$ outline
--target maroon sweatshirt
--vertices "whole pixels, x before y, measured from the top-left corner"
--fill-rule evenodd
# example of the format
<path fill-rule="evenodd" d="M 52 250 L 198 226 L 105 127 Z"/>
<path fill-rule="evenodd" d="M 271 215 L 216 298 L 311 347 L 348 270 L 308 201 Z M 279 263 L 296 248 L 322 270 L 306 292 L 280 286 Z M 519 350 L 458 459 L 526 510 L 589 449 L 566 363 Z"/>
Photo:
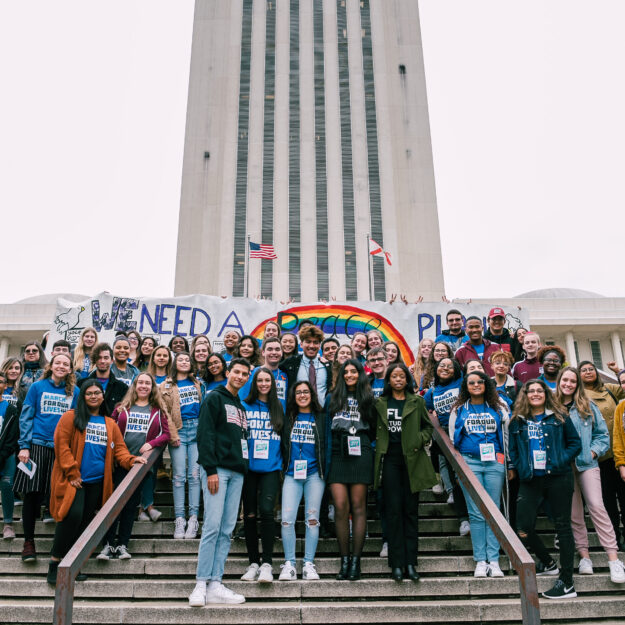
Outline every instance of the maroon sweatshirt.
<path fill-rule="evenodd" d="M 516 363 L 513 367 L 512 372 L 514 379 L 524 383 L 531 379 L 538 378 L 542 373 L 542 367 L 537 358 L 526 359 Z"/>

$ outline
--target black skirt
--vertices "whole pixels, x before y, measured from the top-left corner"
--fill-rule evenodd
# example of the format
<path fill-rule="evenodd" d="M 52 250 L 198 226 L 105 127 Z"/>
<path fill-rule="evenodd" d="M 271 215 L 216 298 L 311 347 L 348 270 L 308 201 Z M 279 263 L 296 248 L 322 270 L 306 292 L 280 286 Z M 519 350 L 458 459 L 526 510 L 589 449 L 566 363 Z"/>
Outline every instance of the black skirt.
<path fill-rule="evenodd" d="M 360 435 L 361 445 L 361 456 L 350 456 L 347 452 L 346 433 L 332 431 L 332 438 L 331 461 L 327 482 L 329 484 L 335 483 L 346 484 L 363 484 L 368 485 L 373 483 L 374 454 L 371 445 L 370 441 L 367 435 Z"/>
<path fill-rule="evenodd" d="M 36 471 L 31 479 L 22 470 L 17 469 L 13 489 L 17 493 L 27 494 L 33 492 L 37 492 L 42 494 L 47 498 L 50 493 L 50 482 L 52 470 L 55 458 L 54 448 L 33 444 L 32 443 L 30 451 L 30 458 L 36 465 Z"/>

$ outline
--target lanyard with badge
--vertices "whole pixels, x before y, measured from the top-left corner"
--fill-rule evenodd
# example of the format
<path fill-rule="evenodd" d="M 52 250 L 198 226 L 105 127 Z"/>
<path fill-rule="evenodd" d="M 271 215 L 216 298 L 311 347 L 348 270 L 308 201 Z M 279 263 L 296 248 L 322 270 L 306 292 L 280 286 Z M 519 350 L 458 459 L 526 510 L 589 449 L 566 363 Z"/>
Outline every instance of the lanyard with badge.
<path fill-rule="evenodd" d="M 485 437 L 485 442 L 479 444 L 480 456 L 480 460 L 483 462 L 492 461 L 496 461 L 496 456 L 494 443 L 489 443 L 487 437 L 487 428 L 485 423 L 483 432 Z M 477 415 L 479 413 L 473 413 Z"/>
<path fill-rule="evenodd" d="M 254 439 L 254 443 L 253 454 L 254 459 L 258 459 L 269 460 L 269 440 Z M 260 403 L 261 402 L 257 402 L 259 416 L 262 412 L 262 407 Z"/>
<path fill-rule="evenodd" d="M 294 480 L 305 480 L 307 477 L 307 460 L 302 458 L 303 454 L 303 446 L 304 442 L 300 439 L 304 436 L 303 433 L 300 435 L 299 446 L 299 459 L 294 459 Z"/>
<path fill-rule="evenodd" d="M 542 423 L 536 422 L 535 428 L 540 429 L 541 436 L 538 438 L 539 444 L 539 450 L 533 449 L 533 465 L 535 470 L 546 470 L 546 452 L 543 448 L 544 438 L 542 427 Z"/>
<path fill-rule="evenodd" d="M 352 424 L 348 430 L 349 434 L 347 437 L 347 442 L 348 456 L 361 456 L 361 440 L 359 436 L 356 436 L 356 428 L 354 424 L 355 419 L 353 418 L 356 413 L 350 409 L 349 413 L 349 417 Z M 357 405 L 357 401 L 353 399 L 355 407 Z M 358 411 L 358 419 L 360 419 L 360 415 Z"/>
<path fill-rule="evenodd" d="M 241 428 L 242 436 L 241 441 L 242 455 L 243 459 L 248 460 L 249 460 L 249 453 L 247 437 L 247 430 Z M 239 416 L 241 417 L 240 413 Z"/>

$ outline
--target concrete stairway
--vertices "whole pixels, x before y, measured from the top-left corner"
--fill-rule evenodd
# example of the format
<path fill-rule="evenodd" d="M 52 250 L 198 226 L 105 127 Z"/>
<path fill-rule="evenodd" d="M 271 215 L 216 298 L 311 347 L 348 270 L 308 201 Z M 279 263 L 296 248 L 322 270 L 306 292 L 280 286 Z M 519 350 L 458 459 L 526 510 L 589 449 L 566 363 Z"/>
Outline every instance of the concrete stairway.
<path fill-rule="evenodd" d="M 278 566 L 282 561 L 281 542 L 276 539 L 274 567 L 276 581 L 266 587 L 238 580 L 248 564 L 243 539 L 235 539 L 227 562 L 225 584 L 246 596 L 246 604 L 234 606 L 209 606 L 205 609 L 189 608 L 187 598 L 194 584 L 198 540 L 173 540 L 172 498 L 166 484 L 160 483 L 156 506 L 164 513 L 159 523 L 137 522 L 129 548 L 134 558 L 124 561 L 98 562 L 93 557 L 83 569 L 90 579 L 75 586 L 74 623 L 180 624 L 213 622 L 227 624 L 250 623 L 419 623 L 519 623 L 521 619 L 517 577 L 512 574 L 500 579 L 474 579 L 470 537 L 460 537 L 451 507 L 430 492 L 423 493 L 420 511 L 420 583 L 390 581 L 386 560 L 378 556 L 381 546 L 379 521 L 369 521 L 363 561 L 363 580 L 356 582 L 338 582 L 333 578 L 338 568 L 337 547 L 335 539 L 320 540 L 316 561 L 321 580 L 317 582 L 277 582 Z M 54 525 L 38 523 L 36 545 L 40 556 L 37 564 L 25 565 L 19 559 L 23 540 L 0 541 L 0 623 L 51 623 L 54 590 L 44 582 Z M 607 559 L 593 532 L 591 538 L 595 576 L 575 576 L 578 599 L 559 602 L 540 600 L 543 623 L 622 623 L 625 618 L 625 588 L 611 583 L 607 570 Z M 548 522 L 540 518 L 539 527 L 546 532 L 547 544 L 554 544 Z M 552 586 L 553 577 L 538 579 L 539 592 Z M 303 539 L 298 539 L 298 557 L 303 551 Z M 502 569 L 507 570 L 506 558 L 501 558 Z M 303 536 L 303 527 L 300 523 L 297 536 Z"/>

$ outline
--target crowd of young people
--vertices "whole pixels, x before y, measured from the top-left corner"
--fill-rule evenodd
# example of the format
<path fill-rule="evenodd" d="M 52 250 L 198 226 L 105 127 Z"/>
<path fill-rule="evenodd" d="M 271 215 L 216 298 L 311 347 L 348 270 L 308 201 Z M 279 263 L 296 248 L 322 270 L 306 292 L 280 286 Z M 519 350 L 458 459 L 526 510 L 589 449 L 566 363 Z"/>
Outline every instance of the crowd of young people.
<path fill-rule="evenodd" d="M 504 327 L 504 310 L 492 308 L 486 332 L 481 319 L 452 310 L 447 315 L 448 329 L 434 340 L 422 339 L 410 369 L 403 362 L 398 344 L 384 341 L 380 331 L 357 332 L 346 345 L 309 323 L 302 323 L 297 334 L 282 331 L 276 322 L 267 323 L 263 341 L 231 330 L 224 335 L 224 352 L 215 354 L 207 336 L 173 337 L 167 346 L 135 332 L 118 334 L 111 345 L 100 341 L 94 328 L 85 328 L 76 346 L 57 340 L 48 363 L 39 342 L 25 345 L 22 359 L 8 358 L 0 369 L 0 476 L 5 540 L 16 538 L 13 523 L 14 494 L 21 498 L 24 539 L 23 562 L 36 561 L 34 529 L 42 508 L 57 522 L 47 580 L 54 584 L 59 561 L 129 469 L 153 448 L 170 450 L 176 539 L 196 539 L 203 517 L 195 588 L 189 598 L 190 606 L 245 601 L 221 582 L 241 504 L 249 564 L 242 580 L 270 584 L 274 578 L 275 518 L 280 518 L 284 556 L 279 575 L 281 581 L 296 580 L 295 525 L 300 504 L 304 498 L 305 544 L 301 579 L 317 580 L 315 557 L 319 536 L 330 536 L 329 511 L 331 500 L 340 562 L 337 580 L 359 580 L 367 526 L 367 498 L 372 486 L 392 580 L 417 580 L 419 492 L 430 489 L 453 505 L 461 535 L 471 535 L 476 577 L 502 577 L 497 539 L 437 444 L 431 442 L 435 417 L 493 501 L 505 503 L 510 524 L 538 560 L 537 574 L 559 576 L 545 598 L 574 598 L 573 569 L 575 549 L 580 554 L 579 574 L 593 574 L 584 516 L 584 501 L 607 555 L 612 582 L 625 583 L 625 571 L 617 556 L 625 535 L 625 374 L 619 371 L 619 385 L 604 384 L 592 362 L 566 368 L 564 351 L 556 345 L 541 346 L 539 336 L 520 327 L 512 336 Z M 155 466 L 106 535 L 98 560 L 130 559 L 129 542 L 138 508 L 139 520 L 157 521 L 162 514 L 154 506 Z M 555 563 L 534 527 L 541 506 L 556 527 L 560 563 Z M 36 468 L 32 476 L 16 467 Z"/>

